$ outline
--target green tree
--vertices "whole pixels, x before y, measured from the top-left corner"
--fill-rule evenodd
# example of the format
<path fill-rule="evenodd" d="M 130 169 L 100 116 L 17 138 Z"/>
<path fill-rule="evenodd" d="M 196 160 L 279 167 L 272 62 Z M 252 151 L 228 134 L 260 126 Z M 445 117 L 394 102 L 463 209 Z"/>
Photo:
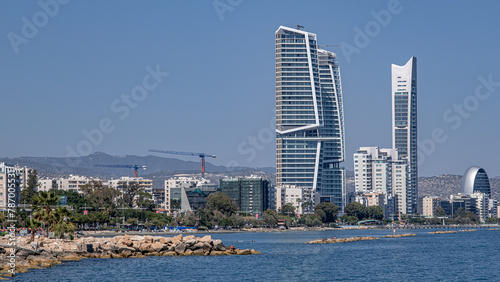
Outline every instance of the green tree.
<path fill-rule="evenodd" d="M 70 234 L 74 232 L 74 228 L 75 228 L 74 224 L 70 221 L 70 217 L 71 213 L 67 208 L 63 207 L 56 207 L 51 214 L 50 219 L 50 231 L 54 232 L 54 236 L 59 238 L 63 238 L 66 233 Z"/>
<path fill-rule="evenodd" d="M 21 197 L 21 202 L 28 204 L 33 204 L 34 198 L 37 192 L 36 192 L 38 188 L 38 177 L 37 170 L 33 169 L 30 169 L 28 173 L 30 173 L 28 175 L 27 186 L 23 188 L 20 195 Z"/>
<path fill-rule="evenodd" d="M 109 215 L 116 210 L 116 200 L 120 193 L 118 190 L 105 186 L 103 186 L 101 182 L 93 181 L 92 183 L 82 186 L 81 189 L 85 196 L 86 201 L 91 204 L 94 208 L 99 209 L 103 209 L 106 214 Z"/>
<path fill-rule="evenodd" d="M 296 207 L 291 203 L 287 203 L 281 207 L 280 210 L 280 214 L 283 215 L 289 216 L 293 216 L 295 215 L 295 211 Z"/>
<path fill-rule="evenodd" d="M 134 199 L 139 192 L 140 192 L 140 188 L 138 183 L 136 182 L 125 183 L 127 182 L 123 183 L 122 196 L 121 200 L 125 207 L 131 207 L 131 209 L 134 205 Z"/>
<path fill-rule="evenodd" d="M 35 230 L 41 227 L 41 222 L 36 220 L 37 219 L 30 218 L 27 222 L 26 226 L 29 228 L 31 236 L 31 240 L 32 242 L 35 241 Z"/>
<path fill-rule="evenodd" d="M 382 220 L 384 215 L 383 213 L 383 209 L 379 206 L 371 206 L 367 208 L 367 212 L 368 216 L 369 219 Z"/>
<path fill-rule="evenodd" d="M 436 208 L 434 212 L 435 216 L 441 217 L 442 216 L 446 216 L 446 213 L 444 209 L 440 206 L 436 207 Z"/>
<path fill-rule="evenodd" d="M 84 195 L 75 191 L 55 190 L 56 189 L 52 190 L 51 191 L 56 194 L 55 195 L 60 197 L 62 196 L 66 196 L 67 198 L 67 203 L 68 205 L 73 207 L 77 212 L 81 212 L 83 211 L 79 208 L 86 206 L 86 202 L 85 197 Z"/>
<path fill-rule="evenodd" d="M 271 227 L 276 226 L 276 225 L 278 221 L 278 217 L 277 213 L 274 210 L 268 209 L 267 210 L 263 212 L 262 217 L 264 224 L 268 225 Z"/>
<path fill-rule="evenodd" d="M 42 191 L 37 194 L 34 198 L 33 211 L 34 209 L 33 215 L 37 221 L 42 221 L 45 225 L 46 236 L 48 235 L 47 230 L 51 228 L 51 224 L 53 223 L 52 209 L 56 206 L 60 198 L 56 196 L 54 192 L 50 191 L 48 192 Z"/>
<path fill-rule="evenodd" d="M 331 223 L 336 221 L 339 210 L 339 207 L 332 203 L 328 202 L 324 202 L 319 204 L 315 206 L 315 212 L 320 216 L 323 223 Z M 320 210 L 324 212 L 323 213 L 319 212 Z"/>
<path fill-rule="evenodd" d="M 231 198 L 227 195 L 224 193 L 220 192 L 216 192 L 208 196 L 207 201 L 207 209 L 211 211 L 218 211 L 222 213 L 227 216 L 229 216 L 236 212 L 238 208 Z"/>
<path fill-rule="evenodd" d="M 156 207 L 154 203 L 152 195 L 149 193 L 141 191 L 140 191 L 138 192 L 137 193 L 137 198 L 136 203 L 139 208 L 149 211 L 153 211 L 155 208 Z"/>
<path fill-rule="evenodd" d="M 348 204 L 347 204 L 344 209 L 344 213 L 348 216 L 352 216 L 358 218 L 358 222 L 360 220 L 366 219 L 368 216 L 367 210 L 366 206 L 363 205 L 357 202 L 353 202 Z"/>
<path fill-rule="evenodd" d="M 177 199 L 171 199 L 171 211 L 175 211 L 180 209 L 181 208 L 181 204 L 179 200 Z"/>

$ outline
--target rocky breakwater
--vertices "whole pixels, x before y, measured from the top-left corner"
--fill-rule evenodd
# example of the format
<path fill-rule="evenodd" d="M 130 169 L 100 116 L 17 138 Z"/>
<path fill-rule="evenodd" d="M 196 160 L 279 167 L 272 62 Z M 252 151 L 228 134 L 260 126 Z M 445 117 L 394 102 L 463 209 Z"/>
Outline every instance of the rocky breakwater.
<path fill-rule="evenodd" d="M 436 231 L 432 232 L 427 233 L 429 234 L 448 234 L 457 233 L 457 231 Z"/>
<path fill-rule="evenodd" d="M 389 235 L 383 236 L 383 238 L 396 238 L 405 237 L 416 236 L 416 234 L 410 233 L 405 233 L 405 234 Z"/>
<path fill-rule="evenodd" d="M 209 236 L 200 237 L 179 235 L 174 237 L 140 236 L 133 236 L 126 235 L 107 238 L 84 237 L 73 240 L 40 238 L 34 243 L 29 243 L 29 237 L 18 237 L 14 251 L 10 248 L 8 236 L 0 237 L 0 276 L 11 276 L 12 272 L 17 273 L 27 272 L 28 269 L 45 268 L 60 264 L 65 261 L 76 260 L 87 258 L 142 258 L 146 256 L 179 256 L 202 255 L 207 256 L 260 254 L 259 251 L 225 246 L 221 240 L 214 240 Z"/>
<path fill-rule="evenodd" d="M 358 241 L 369 240 L 376 240 L 380 239 L 378 237 L 364 236 L 358 236 L 360 237 L 340 238 L 333 238 L 321 239 L 317 239 L 310 241 L 306 242 L 306 244 L 318 244 L 337 243 L 341 243 Z"/>

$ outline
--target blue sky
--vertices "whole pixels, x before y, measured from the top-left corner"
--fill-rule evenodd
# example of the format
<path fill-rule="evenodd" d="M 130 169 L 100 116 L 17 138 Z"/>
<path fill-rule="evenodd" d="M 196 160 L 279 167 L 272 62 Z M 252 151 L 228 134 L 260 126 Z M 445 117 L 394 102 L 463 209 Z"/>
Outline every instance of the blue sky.
<path fill-rule="evenodd" d="M 255 167 L 275 165 L 275 148 L 273 128 L 275 95 L 274 80 L 274 32 L 280 25 L 291 26 L 299 24 L 318 35 L 319 44 L 345 44 L 328 49 L 338 54 L 342 77 L 347 145 L 345 168 L 352 170 L 352 153 L 360 146 L 391 147 L 390 67 L 392 63 L 402 65 L 413 55 L 418 58 L 418 130 L 421 149 L 420 175 L 461 174 L 471 165 L 481 165 L 491 177 L 500 175 L 499 155 L 500 89 L 499 49 L 500 3 L 493 1 L 256 1 L 243 0 L 191 1 L 22 1 L 6 0 L 0 2 L 0 75 L 1 89 L 0 118 L 3 122 L 0 156 L 64 156 L 99 151 L 116 155 L 147 155 L 150 148 L 208 153 L 218 155 L 212 163 Z"/>

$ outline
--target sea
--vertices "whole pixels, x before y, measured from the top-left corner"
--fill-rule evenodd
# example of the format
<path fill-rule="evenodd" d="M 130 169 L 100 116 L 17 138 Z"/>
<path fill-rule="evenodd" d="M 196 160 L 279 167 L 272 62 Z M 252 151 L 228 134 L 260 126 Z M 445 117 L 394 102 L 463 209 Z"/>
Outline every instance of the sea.
<path fill-rule="evenodd" d="M 433 229 L 396 230 L 396 234 L 415 232 L 416 236 L 400 238 L 381 238 L 377 240 L 330 244 L 304 244 L 313 239 L 338 237 L 371 236 L 380 237 L 394 233 L 392 229 L 370 230 L 287 231 L 283 232 L 211 233 L 212 239 L 221 239 L 226 246 L 233 245 L 237 248 L 259 250 L 262 255 L 232 256 L 172 256 L 119 259 L 86 259 L 79 261 L 71 261 L 46 269 L 36 269 L 15 276 L 11 281 L 477 281 L 500 281 L 500 230 L 490 230 L 480 227 L 477 232 L 460 232 L 452 234 L 429 234 Z"/>

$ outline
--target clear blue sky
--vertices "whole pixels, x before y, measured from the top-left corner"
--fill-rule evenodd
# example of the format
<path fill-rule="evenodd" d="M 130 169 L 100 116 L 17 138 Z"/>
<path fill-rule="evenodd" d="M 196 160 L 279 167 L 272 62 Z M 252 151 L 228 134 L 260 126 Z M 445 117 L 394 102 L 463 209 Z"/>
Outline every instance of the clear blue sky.
<path fill-rule="evenodd" d="M 3 127 L 0 143 L 0 156 L 67 156 L 69 147 L 77 153 L 100 151 L 116 155 L 147 155 L 148 148 L 212 153 L 218 156 L 214 164 L 235 164 L 254 167 L 275 165 L 274 135 L 270 128 L 274 118 L 275 89 L 274 84 L 274 32 L 281 25 L 292 26 L 299 24 L 318 35 L 319 44 L 340 44 L 358 46 L 358 52 L 348 56 L 339 46 L 330 49 L 339 55 L 343 87 L 347 147 L 345 167 L 352 170 L 352 153 L 360 146 L 391 147 L 390 67 L 392 63 L 402 65 L 413 55 L 418 59 L 419 140 L 428 145 L 420 166 L 420 175 L 427 176 L 447 173 L 462 174 L 471 165 L 483 166 L 491 177 L 500 175 L 500 129 L 500 85 L 479 88 L 479 99 L 474 94 L 482 77 L 500 82 L 500 38 L 498 34 L 500 1 L 402 1 L 390 10 L 391 1 L 216 1 L 219 11 L 214 6 L 214 1 L 70 1 L 66 4 L 48 5 L 47 12 L 35 1 L 4 0 L 0 2 L 0 82 L 1 88 L 0 117 Z M 439 137 L 434 150 L 429 142 L 436 127 L 447 138 Z M 357 42 L 357 28 L 368 33 L 369 42 Z M 148 66 L 154 69 L 158 66 L 161 73 L 157 81 L 148 76 Z M 380 10 L 390 11 L 391 18 L 375 23 Z M 121 94 L 130 95 L 133 90 L 137 101 L 121 102 Z M 144 78 L 149 89 L 146 95 L 140 92 Z M 462 113 L 455 112 L 454 105 L 467 107 Z M 93 133 L 92 138 L 84 136 L 83 129 Z M 97 129 L 105 133 L 95 135 Z"/>

